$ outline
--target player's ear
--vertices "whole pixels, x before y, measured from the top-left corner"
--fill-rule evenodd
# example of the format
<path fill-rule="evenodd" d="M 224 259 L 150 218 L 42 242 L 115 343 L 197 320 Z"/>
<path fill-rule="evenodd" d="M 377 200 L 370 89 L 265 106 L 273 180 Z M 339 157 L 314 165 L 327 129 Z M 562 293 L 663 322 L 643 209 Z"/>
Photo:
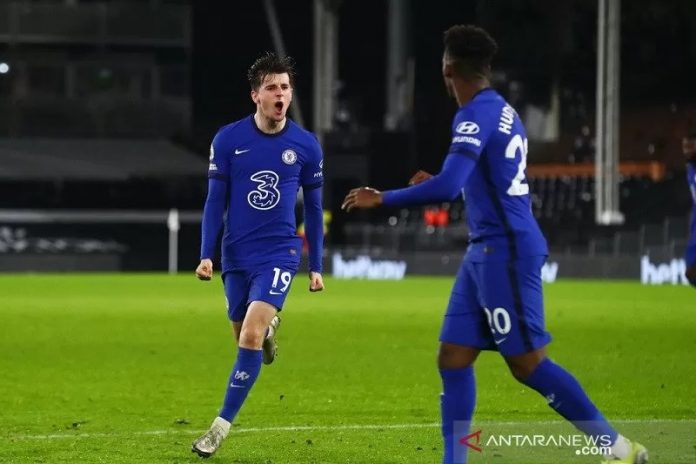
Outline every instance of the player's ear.
<path fill-rule="evenodd" d="M 252 101 L 256 104 L 258 104 L 258 94 L 255 90 L 251 90 L 250 94 Z"/>

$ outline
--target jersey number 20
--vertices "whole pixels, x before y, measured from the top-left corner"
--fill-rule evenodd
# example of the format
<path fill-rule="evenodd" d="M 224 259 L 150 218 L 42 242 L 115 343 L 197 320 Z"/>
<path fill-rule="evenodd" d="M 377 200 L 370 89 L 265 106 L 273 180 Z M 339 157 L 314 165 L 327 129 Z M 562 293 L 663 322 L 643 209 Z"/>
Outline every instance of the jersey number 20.
<path fill-rule="evenodd" d="M 525 171 L 527 163 L 528 143 L 527 139 L 523 139 L 520 134 L 516 134 L 510 141 L 505 150 L 505 157 L 508 159 L 515 159 L 518 151 L 520 152 L 521 157 L 516 175 L 513 179 L 511 184 L 507 191 L 508 195 L 513 196 L 520 196 L 529 194 L 529 186 L 525 181 Z"/>

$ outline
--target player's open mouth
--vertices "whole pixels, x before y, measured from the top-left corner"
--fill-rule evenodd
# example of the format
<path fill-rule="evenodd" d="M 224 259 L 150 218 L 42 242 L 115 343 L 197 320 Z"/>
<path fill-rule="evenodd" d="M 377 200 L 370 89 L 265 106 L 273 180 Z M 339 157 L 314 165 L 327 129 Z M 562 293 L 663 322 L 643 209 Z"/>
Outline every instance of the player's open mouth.
<path fill-rule="evenodd" d="M 279 101 L 275 103 L 275 107 L 278 111 L 282 111 L 283 107 L 283 102 L 281 101 Z"/>

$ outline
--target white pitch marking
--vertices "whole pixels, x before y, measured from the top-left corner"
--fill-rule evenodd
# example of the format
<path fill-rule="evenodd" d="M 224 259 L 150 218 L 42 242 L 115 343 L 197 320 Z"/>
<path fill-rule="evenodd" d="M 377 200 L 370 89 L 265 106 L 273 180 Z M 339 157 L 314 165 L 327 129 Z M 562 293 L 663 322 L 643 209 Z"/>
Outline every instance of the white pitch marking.
<path fill-rule="evenodd" d="M 413 423 L 411 424 L 361 424 L 302 426 L 303 425 L 291 426 L 263 427 L 249 428 L 232 428 L 232 433 L 278 432 L 311 431 L 371 430 L 391 430 L 432 428 L 439 427 L 440 423 Z M 42 440 L 65 439 L 109 438 L 135 436 L 146 436 L 192 434 L 202 434 L 207 430 L 179 429 L 172 429 L 168 430 L 160 430 L 125 432 L 106 433 L 54 434 L 39 434 L 11 435 L 6 438 L 17 440 Z M 564 424 L 568 421 L 552 421 L 477 421 L 473 423 L 474 427 L 489 425 L 520 426 L 537 424 L 542 425 Z M 696 420 L 692 419 L 629 419 L 627 420 L 613 420 L 612 423 L 667 423 L 696 424 Z"/>

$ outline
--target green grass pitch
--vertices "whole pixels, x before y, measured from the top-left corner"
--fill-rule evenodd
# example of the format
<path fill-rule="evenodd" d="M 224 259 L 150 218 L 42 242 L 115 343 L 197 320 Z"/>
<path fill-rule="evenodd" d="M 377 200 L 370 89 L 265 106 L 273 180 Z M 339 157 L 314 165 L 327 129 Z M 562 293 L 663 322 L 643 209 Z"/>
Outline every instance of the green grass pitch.
<path fill-rule="evenodd" d="M 215 417 L 236 352 L 225 313 L 220 279 L 202 284 L 191 275 L 0 275 L 0 463 L 194 463 L 200 460 L 190 452 L 190 443 Z M 283 313 L 279 357 L 273 365 L 264 368 L 225 445 L 208 463 L 438 463 L 441 449 L 438 425 L 440 384 L 435 362 L 438 333 L 452 278 L 409 278 L 402 282 L 328 281 L 325 293 L 309 294 L 305 277 L 297 277 Z M 548 348 L 552 358 L 575 374 L 603 412 L 627 434 L 648 446 L 654 463 L 694 463 L 696 454 L 696 291 L 686 287 L 645 287 L 634 283 L 563 281 L 546 287 L 547 325 L 555 340 Z M 496 353 L 484 353 L 477 363 L 477 426 L 485 433 L 504 430 L 509 433 L 570 432 L 537 394 L 513 380 Z M 488 447 L 470 458 L 472 463 L 600 462 L 595 458 L 572 456 L 568 449 Z"/>

